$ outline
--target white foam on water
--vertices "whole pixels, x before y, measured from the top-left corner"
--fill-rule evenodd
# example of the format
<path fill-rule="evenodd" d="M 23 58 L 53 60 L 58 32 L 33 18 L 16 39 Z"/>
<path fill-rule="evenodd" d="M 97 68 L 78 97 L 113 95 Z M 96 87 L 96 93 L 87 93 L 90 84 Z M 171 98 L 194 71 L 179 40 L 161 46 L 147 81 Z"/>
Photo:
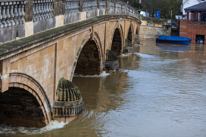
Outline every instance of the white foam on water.
<path fill-rule="evenodd" d="M 25 134 L 29 135 L 36 134 L 41 134 L 45 132 L 57 129 L 63 128 L 67 123 L 55 121 L 51 121 L 48 125 L 42 128 L 28 127 L 19 127 L 9 126 L 4 124 L 0 125 L 0 134 L 5 134 L 10 135 L 15 134 L 19 135 L 17 134 Z"/>
<path fill-rule="evenodd" d="M 69 124 L 67 123 L 55 121 L 51 121 L 48 125 L 42 128 L 41 129 L 40 131 L 41 133 L 52 130 L 57 129 L 63 128 L 66 124 Z"/>
<path fill-rule="evenodd" d="M 202 63 L 206 63 L 206 60 L 201 60 Z"/>
<path fill-rule="evenodd" d="M 155 56 L 154 55 L 150 55 L 141 53 L 134 53 L 137 55 L 143 58 L 154 58 Z"/>
<path fill-rule="evenodd" d="M 84 75 L 86 76 L 79 74 L 74 75 L 74 77 L 105 77 L 109 75 L 110 75 L 110 73 L 106 73 L 104 70 L 100 75 Z"/>
<path fill-rule="evenodd" d="M 123 54 L 118 57 L 126 57 L 130 55 L 127 54 Z"/>

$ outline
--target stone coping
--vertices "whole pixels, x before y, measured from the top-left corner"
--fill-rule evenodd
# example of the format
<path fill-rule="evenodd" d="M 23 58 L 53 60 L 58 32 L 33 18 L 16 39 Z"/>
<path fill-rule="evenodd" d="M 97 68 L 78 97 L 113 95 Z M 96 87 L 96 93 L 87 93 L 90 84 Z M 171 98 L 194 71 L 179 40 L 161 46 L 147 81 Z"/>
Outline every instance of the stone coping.
<path fill-rule="evenodd" d="M 17 40 L 8 42 L 0 45 L 0 60 L 2 60 L 6 58 L 8 58 L 25 50 L 27 50 L 31 47 L 37 46 L 54 40 L 58 38 L 75 32 L 82 29 L 92 26 L 93 24 L 97 24 L 103 21 L 106 21 L 112 19 L 126 18 L 128 19 L 137 20 L 141 23 L 142 22 L 138 19 L 134 17 L 127 15 L 101 15 L 103 16 L 99 16 L 82 21 L 70 24 L 65 25 L 61 27 L 55 28 L 38 33 L 31 36 L 27 37 Z"/>

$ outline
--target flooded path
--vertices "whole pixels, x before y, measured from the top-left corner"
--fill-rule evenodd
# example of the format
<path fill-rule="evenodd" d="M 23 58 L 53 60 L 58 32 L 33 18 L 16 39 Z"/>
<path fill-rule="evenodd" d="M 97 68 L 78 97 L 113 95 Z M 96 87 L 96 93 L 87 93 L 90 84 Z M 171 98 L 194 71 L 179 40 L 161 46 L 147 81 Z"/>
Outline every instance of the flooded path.
<path fill-rule="evenodd" d="M 109 137 L 191 137 L 206 137 L 206 50 L 206 46 L 202 45 L 178 46 L 166 46 L 162 45 L 156 46 L 155 41 L 142 41 L 142 46 L 134 46 L 134 52 L 132 55 L 119 57 L 120 65 L 120 69 L 113 74 L 109 75 L 103 74 L 97 77 L 76 77 L 72 80 L 79 88 L 83 97 L 84 103 L 84 112 L 73 121 L 68 124 L 52 122 L 54 124 L 42 129 L 30 128 L 16 128 L 3 125 L 0 126 L 0 137 L 9 136 L 50 137 L 94 137 L 98 136 Z"/>

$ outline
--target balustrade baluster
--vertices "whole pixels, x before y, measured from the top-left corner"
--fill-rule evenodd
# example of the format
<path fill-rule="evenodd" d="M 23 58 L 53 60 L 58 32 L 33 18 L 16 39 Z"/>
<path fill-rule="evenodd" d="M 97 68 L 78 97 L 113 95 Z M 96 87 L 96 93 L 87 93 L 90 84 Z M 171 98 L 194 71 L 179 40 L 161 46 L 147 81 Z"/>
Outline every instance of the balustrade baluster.
<path fill-rule="evenodd" d="M 70 14 L 73 13 L 73 8 L 75 7 L 72 7 L 71 1 L 68 0 L 68 5 L 67 5 L 68 7 L 67 11 L 68 13 L 66 14 Z"/>
<path fill-rule="evenodd" d="M 41 0 L 41 7 L 40 5 L 41 12 L 41 16 L 42 20 L 46 19 L 44 17 L 44 5 L 43 7 L 44 3 L 43 0 Z"/>
<path fill-rule="evenodd" d="M 45 5 L 46 9 L 46 17 L 48 20 L 49 16 L 49 0 L 46 0 L 46 5 L 45 3 L 46 7 Z"/>
<path fill-rule="evenodd" d="M 43 20 L 42 13 L 42 2 L 43 1 L 39 0 L 39 16 L 40 20 Z"/>
<path fill-rule="evenodd" d="M 39 15 L 38 4 L 38 0 L 35 0 L 35 12 L 36 10 L 35 18 L 37 22 L 39 20 L 39 16 L 37 15 Z"/>
<path fill-rule="evenodd" d="M 40 0 L 39 3 L 39 12 L 40 20 L 43 20 L 42 13 L 42 0 Z"/>
<path fill-rule="evenodd" d="M 8 27 L 11 26 L 10 19 L 10 12 L 9 14 L 10 10 L 9 7 L 10 9 L 9 4 L 9 2 L 7 2 L 5 3 L 6 7 L 6 22 Z"/>
<path fill-rule="evenodd" d="M 49 15 L 47 15 L 49 20 L 50 16 L 50 0 L 47 0 L 47 12 L 48 10 L 47 14 Z"/>
<path fill-rule="evenodd" d="M 34 0 L 33 2 L 33 22 L 37 21 L 36 20 L 36 5 Z"/>
<path fill-rule="evenodd" d="M 22 6 L 20 2 L 19 1 L 18 10 L 18 16 L 19 14 L 18 18 L 19 24 L 22 24 L 22 9 L 21 11 L 22 7 Z"/>
<path fill-rule="evenodd" d="M 93 0 L 89 2 L 88 0 L 89 6 L 89 11 L 93 10 Z"/>
<path fill-rule="evenodd" d="M 91 7 L 92 5 L 92 10 L 96 10 L 97 4 L 98 3 L 94 0 L 92 0 L 92 4 Z"/>
<path fill-rule="evenodd" d="M 7 27 L 6 18 L 6 7 L 4 2 L 1 3 L 1 4 L 3 8 L 2 13 L 2 21 L 3 27 Z"/>
<path fill-rule="evenodd" d="M 41 20 L 41 10 L 40 6 L 41 8 L 40 1 L 41 0 L 37 0 L 37 9 L 38 13 L 37 11 L 38 15 L 37 13 L 38 19 L 38 21 Z"/>
<path fill-rule="evenodd" d="M 47 13 L 48 13 L 47 8 L 47 0 L 45 0 L 44 7 L 44 18 L 47 19 L 48 18 Z"/>
<path fill-rule="evenodd" d="M 88 11 L 88 1 L 86 0 L 85 1 L 83 0 L 83 11 Z"/>
<path fill-rule="evenodd" d="M 18 7 L 17 2 L 14 2 L 14 19 L 15 25 L 18 25 L 19 24 L 18 19 Z"/>
<path fill-rule="evenodd" d="M 44 13 L 43 4 L 43 0 L 41 0 L 40 8 L 41 12 L 41 17 L 43 21 L 44 19 Z"/>
<path fill-rule="evenodd" d="M 13 7 L 14 3 L 12 2 L 9 3 L 10 7 L 10 17 L 11 15 L 10 21 L 12 26 L 16 25 L 15 24 L 14 19 L 14 5 Z"/>
<path fill-rule="evenodd" d="M 44 7 L 44 16 L 46 20 L 47 18 L 47 0 L 45 0 Z"/>
<path fill-rule="evenodd" d="M 87 11 L 93 10 L 91 8 L 91 5 L 89 1 L 87 0 Z"/>
<path fill-rule="evenodd" d="M 0 4 L 0 28 L 3 28 L 2 19 L 1 6 Z"/>
<path fill-rule="evenodd" d="M 45 0 L 43 0 L 42 3 L 42 13 L 43 19 L 46 19 L 45 12 L 46 12 L 45 9 Z"/>
<path fill-rule="evenodd" d="M 50 13 L 49 4 L 49 0 L 46 0 L 46 19 L 50 18 L 49 11 Z"/>
<path fill-rule="evenodd" d="M 40 8 L 40 2 L 41 1 L 37 0 L 37 5 L 36 3 L 37 7 L 36 5 L 37 11 L 37 16 L 38 20 L 37 21 L 41 20 L 40 13 L 41 13 Z"/>
<path fill-rule="evenodd" d="M 25 4 L 25 2 L 23 1 L 21 2 L 22 6 L 21 10 L 22 16 L 22 18 L 21 18 L 23 25 L 25 22 L 25 18 L 24 20 L 25 14 L 24 10 Z"/>
<path fill-rule="evenodd" d="M 92 10 L 92 6 L 90 1 L 87 1 L 88 4 L 87 11 L 91 11 Z"/>
<path fill-rule="evenodd" d="M 51 0 L 51 13 L 52 19 L 54 17 L 53 12 L 54 11 L 53 6 L 54 0 Z"/>
<path fill-rule="evenodd" d="M 65 9 L 65 14 L 68 14 L 69 10 L 69 2 L 70 1 L 66 0 Z"/>
<path fill-rule="evenodd" d="M 49 0 L 48 3 L 48 15 L 50 19 L 51 17 L 51 1 Z"/>

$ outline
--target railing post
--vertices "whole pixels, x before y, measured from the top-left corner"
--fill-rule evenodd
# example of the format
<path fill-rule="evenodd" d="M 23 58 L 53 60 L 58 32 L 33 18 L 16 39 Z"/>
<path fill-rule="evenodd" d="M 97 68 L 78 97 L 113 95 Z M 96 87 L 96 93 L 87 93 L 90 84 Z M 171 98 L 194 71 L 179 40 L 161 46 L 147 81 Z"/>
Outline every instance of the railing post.
<path fill-rule="evenodd" d="M 82 12 L 83 10 L 83 0 L 79 0 L 79 11 Z"/>
<path fill-rule="evenodd" d="M 127 4 L 125 4 L 125 12 L 127 15 Z"/>
<path fill-rule="evenodd" d="M 106 3 L 106 9 L 109 9 L 110 7 L 110 0 L 107 0 Z"/>
<path fill-rule="evenodd" d="M 97 0 L 97 9 L 99 9 L 99 1 L 101 0 Z"/>
<path fill-rule="evenodd" d="M 54 14 L 53 12 L 54 16 L 63 15 L 65 14 L 65 6 L 66 0 L 54 0 Z"/>

